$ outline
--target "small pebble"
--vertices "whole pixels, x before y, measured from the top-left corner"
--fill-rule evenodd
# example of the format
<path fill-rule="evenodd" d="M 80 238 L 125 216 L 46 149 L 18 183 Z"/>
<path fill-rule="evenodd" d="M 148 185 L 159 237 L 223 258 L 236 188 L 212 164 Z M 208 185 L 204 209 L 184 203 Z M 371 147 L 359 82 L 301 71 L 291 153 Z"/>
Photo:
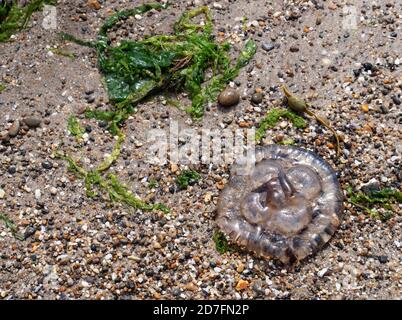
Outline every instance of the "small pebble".
<path fill-rule="evenodd" d="M 35 128 L 39 127 L 42 121 L 40 118 L 34 117 L 28 117 L 23 120 L 23 122 L 30 128 Z"/>
<path fill-rule="evenodd" d="M 24 234 L 24 238 L 26 239 L 35 234 L 36 230 L 36 229 L 31 226 L 30 226 L 28 227 L 27 227 Z"/>
<path fill-rule="evenodd" d="M 9 165 L 8 172 L 10 174 L 12 174 L 16 173 L 16 166 L 12 165 L 10 167 Z"/>
<path fill-rule="evenodd" d="M 299 51 L 299 47 L 298 47 L 294 45 L 292 46 L 291 46 L 289 50 L 291 51 L 289 52 L 294 52 L 292 53 L 297 52 Z"/>
<path fill-rule="evenodd" d="M 380 189 L 380 182 L 377 180 L 373 178 L 366 184 L 361 187 L 361 190 L 365 193 L 367 194 L 373 191 L 379 191 Z"/>
<path fill-rule="evenodd" d="M 263 94 L 261 93 L 254 93 L 252 96 L 251 101 L 256 104 L 260 104 L 263 100 Z"/>
<path fill-rule="evenodd" d="M 372 64 L 367 62 L 368 63 L 363 63 L 363 65 L 362 65 L 365 71 L 373 70 L 373 66 Z"/>
<path fill-rule="evenodd" d="M 228 125 L 232 123 L 233 121 L 233 119 L 229 117 L 224 117 L 223 119 L 223 123 Z"/>
<path fill-rule="evenodd" d="M 172 294 L 176 297 L 180 296 L 180 295 L 182 291 L 178 288 L 174 288 L 172 291 Z"/>
<path fill-rule="evenodd" d="M 195 292 L 196 291 L 198 290 L 198 287 L 194 284 L 191 282 L 187 284 L 186 283 L 185 288 L 186 290 Z"/>
<path fill-rule="evenodd" d="M 277 142 L 282 142 L 284 140 L 284 136 L 283 134 L 279 134 L 274 137 L 274 142 L 279 143 Z"/>
<path fill-rule="evenodd" d="M 19 120 L 16 120 L 13 124 L 9 129 L 8 131 L 8 135 L 11 137 L 14 137 L 18 135 L 20 128 L 20 124 Z"/>
<path fill-rule="evenodd" d="M 388 106 L 384 105 L 383 103 L 380 107 L 381 111 L 383 114 L 387 114 L 389 111 L 389 110 Z"/>
<path fill-rule="evenodd" d="M 222 10 L 223 8 L 222 4 L 220 4 L 216 2 L 213 3 L 213 8 L 218 10 Z"/>
<path fill-rule="evenodd" d="M 43 168 L 49 170 L 53 168 L 53 164 L 52 163 L 48 161 L 43 161 L 45 162 L 41 162 L 43 163 L 41 164 Z"/>
<path fill-rule="evenodd" d="M 369 106 L 367 104 L 363 104 L 361 107 L 362 111 L 366 113 L 369 111 Z"/>
<path fill-rule="evenodd" d="M 245 280 L 240 279 L 235 288 L 237 291 L 241 291 L 247 289 L 249 285 L 249 282 Z"/>
<path fill-rule="evenodd" d="M 401 105 L 401 100 L 395 95 L 393 96 L 392 97 L 392 101 L 397 105 Z"/>
<path fill-rule="evenodd" d="M 240 98 L 240 95 L 238 91 L 234 89 L 230 88 L 228 88 L 223 91 L 220 94 L 218 98 L 218 101 L 221 106 L 226 107 L 230 107 L 235 105 L 239 102 Z"/>
<path fill-rule="evenodd" d="M 93 9 L 98 10 L 101 8 L 101 4 L 96 0 L 88 0 L 87 5 L 88 7 Z"/>
<path fill-rule="evenodd" d="M 328 268 L 324 268 L 322 269 L 316 274 L 321 278 L 326 275 L 327 271 L 328 273 Z"/>
<path fill-rule="evenodd" d="M 381 264 L 384 264 L 388 262 L 388 256 L 384 255 L 380 255 L 382 256 L 378 256 L 378 259 Z"/>
<path fill-rule="evenodd" d="M 85 90 L 85 94 L 88 95 L 90 95 L 94 93 L 94 89 L 93 88 L 89 88 Z"/>
<path fill-rule="evenodd" d="M 275 47 L 276 46 L 272 43 L 263 43 L 262 45 L 262 49 L 268 52 L 274 49 Z"/>
<path fill-rule="evenodd" d="M 3 131 L 1 132 L 0 133 L 0 141 L 7 142 L 10 140 L 10 137 L 7 131 Z"/>
<path fill-rule="evenodd" d="M 105 128 L 106 128 L 108 124 L 107 122 L 102 120 L 103 121 L 99 121 L 98 125 L 100 126 L 98 127 Z"/>
<path fill-rule="evenodd" d="M 89 95 L 91 96 L 86 97 L 86 101 L 89 103 L 93 103 L 95 101 L 95 97 L 93 95 Z"/>
<path fill-rule="evenodd" d="M 35 192 L 35 198 L 36 200 L 40 200 L 41 196 L 41 192 L 40 189 L 36 189 Z"/>

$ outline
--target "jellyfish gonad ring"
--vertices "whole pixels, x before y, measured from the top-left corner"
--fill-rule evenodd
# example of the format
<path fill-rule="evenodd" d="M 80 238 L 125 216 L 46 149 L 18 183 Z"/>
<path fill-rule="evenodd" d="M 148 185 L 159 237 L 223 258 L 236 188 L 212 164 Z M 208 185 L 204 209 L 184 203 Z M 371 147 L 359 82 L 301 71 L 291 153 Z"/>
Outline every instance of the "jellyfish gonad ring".
<path fill-rule="evenodd" d="M 343 196 L 335 172 L 325 160 L 311 152 L 297 147 L 272 145 L 256 149 L 256 164 L 241 174 L 234 174 L 220 196 L 218 206 L 217 224 L 232 241 L 263 257 L 272 257 L 278 259 L 284 263 L 291 263 L 299 261 L 316 252 L 330 239 L 339 225 L 343 211 Z"/>

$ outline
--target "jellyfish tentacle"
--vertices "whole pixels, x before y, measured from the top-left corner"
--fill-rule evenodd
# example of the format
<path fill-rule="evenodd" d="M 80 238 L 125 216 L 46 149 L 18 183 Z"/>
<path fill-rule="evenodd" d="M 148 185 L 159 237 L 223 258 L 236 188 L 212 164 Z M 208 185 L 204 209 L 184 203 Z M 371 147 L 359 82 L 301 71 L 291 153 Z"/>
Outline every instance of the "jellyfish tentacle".
<path fill-rule="evenodd" d="M 272 178 L 267 185 L 267 189 L 266 200 L 267 205 L 271 206 L 276 209 L 282 208 L 285 205 L 286 201 L 286 196 L 282 188 L 280 182 L 278 178 Z"/>
<path fill-rule="evenodd" d="M 292 184 L 289 180 L 286 175 L 283 171 L 280 171 L 278 177 L 280 184 L 284 193 L 286 197 L 290 197 L 294 195 L 295 191 L 295 190 Z"/>

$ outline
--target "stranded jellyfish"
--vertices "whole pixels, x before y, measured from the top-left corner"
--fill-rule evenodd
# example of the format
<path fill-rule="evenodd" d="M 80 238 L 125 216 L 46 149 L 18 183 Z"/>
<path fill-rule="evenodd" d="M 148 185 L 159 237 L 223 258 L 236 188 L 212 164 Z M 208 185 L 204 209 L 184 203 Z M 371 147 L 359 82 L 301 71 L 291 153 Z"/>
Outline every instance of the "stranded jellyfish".
<path fill-rule="evenodd" d="M 343 209 L 343 196 L 334 171 L 322 158 L 311 152 L 297 147 L 272 145 L 256 149 L 255 166 L 243 168 L 241 172 L 234 167 L 230 181 L 221 194 L 218 203 L 217 224 L 232 241 L 254 252 L 258 255 L 266 258 L 271 257 L 278 259 L 284 263 L 291 263 L 301 260 L 314 253 L 330 239 L 339 225 Z"/>

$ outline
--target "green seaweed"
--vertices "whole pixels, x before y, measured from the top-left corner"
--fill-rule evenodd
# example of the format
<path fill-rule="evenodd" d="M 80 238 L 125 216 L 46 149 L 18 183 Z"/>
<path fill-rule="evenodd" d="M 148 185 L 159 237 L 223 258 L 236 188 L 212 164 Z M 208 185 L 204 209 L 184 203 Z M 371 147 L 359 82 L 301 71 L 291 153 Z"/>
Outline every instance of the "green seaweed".
<path fill-rule="evenodd" d="M 383 221 L 389 220 L 393 215 L 392 211 L 388 211 L 392 209 L 391 203 L 402 203 L 402 193 L 396 189 L 389 188 L 385 188 L 381 190 L 375 191 L 371 191 L 366 194 L 361 192 L 357 193 L 354 192 L 352 187 L 348 185 L 347 189 L 348 196 L 348 201 L 355 206 L 363 210 L 367 213 L 372 217 L 381 219 Z M 384 213 L 379 213 L 376 208 L 372 208 L 375 204 L 385 209 L 389 209 Z"/>
<path fill-rule="evenodd" d="M 102 176 L 102 171 L 106 170 L 106 166 L 111 164 L 114 157 L 113 155 L 94 170 L 88 171 L 78 164 L 73 158 L 58 151 L 55 156 L 68 162 L 69 164 L 69 170 L 78 176 L 84 179 L 87 196 L 93 198 L 98 196 L 98 191 L 101 191 L 109 195 L 110 202 L 119 202 L 127 205 L 135 209 L 139 209 L 147 211 L 158 210 L 166 213 L 170 210 L 165 206 L 161 204 L 148 204 L 130 192 L 127 187 L 119 181 L 115 175 L 111 174 L 106 175 L 106 177 Z M 96 191 L 95 188 L 99 188 Z"/>
<path fill-rule="evenodd" d="M 13 221 L 4 214 L 0 213 L 0 221 L 2 221 L 4 222 L 6 227 L 10 230 L 14 238 L 15 238 L 18 240 L 22 241 L 24 240 L 24 236 L 20 233 L 19 234 L 18 230 Z"/>
<path fill-rule="evenodd" d="M 267 114 L 262 120 L 259 125 L 259 128 L 257 129 L 255 138 L 258 143 L 265 135 L 267 130 L 275 127 L 281 118 L 285 118 L 292 122 L 295 127 L 302 129 L 307 127 L 307 123 L 304 118 L 287 109 L 281 108 L 275 108 L 270 111 Z"/>
<path fill-rule="evenodd" d="M 81 139 L 85 131 L 81 126 L 78 120 L 75 116 L 71 115 L 68 119 L 68 131 L 74 136 L 78 139 Z"/>
<path fill-rule="evenodd" d="M 19 6 L 18 1 L 16 0 L 10 1 L 2 1 L 0 4 L 0 42 L 4 42 L 10 39 L 11 36 L 17 32 L 27 27 L 27 25 L 32 15 L 36 11 L 41 10 L 44 4 L 56 4 L 56 1 L 52 0 L 34 0 L 29 2 L 24 6 Z"/>
<path fill-rule="evenodd" d="M 117 133 L 117 141 L 114 146 L 113 150 L 110 156 L 109 156 L 97 167 L 96 171 L 100 173 L 105 171 L 109 169 L 114 163 L 118 158 L 120 156 L 122 143 L 123 143 L 125 139 L 125 135 L 119 130 Z"/>
<path fill-rule="evenodd" d="M 147 210 L 168 210 L 163 205 L 147 205 L 129 193 L 126 187 L 112 175 L 103 175 L 119 157 L 125 137 L 121 129 L 122 125 L 135 110 L 135 105 L 155 93 L 171 89 L 187 91 L 192 102 L 191 107 L 183 108 L 197 120 L 203 116 L 205 105 L 210 101 L 215 100 L 222 89 L 239 74 L 240 69 L 247 65 L 256 52 L 256 45 L 251 40 L 247 42 L 236 63 L 232 67 L 229 53 L 229 44 L 217 44 L 212 36 L 212 21 L 208 7 L 203 6 L 197 9 L 185 12 L 175 24 L 173 35 L 159 35 L 148 37 L 140 41 L 125 40 L 113 46 L 107 34 L 118 22 L 136 14 L 142 14 L 152 9 L 166 9 L 167 4 L 154 3 L 142 5 L 136 8 L 118 12 L 107 19 L 101 28 L 96 40 L 82 40 L 67 34 L 61 34 L 63 39 L 96 49 L 98 62 L 110 100 L 114 106 L 110 111 L 86 110 L 86 117 L 108 122 L 110 134 L 118 137 L 112 154 L 94 170 L 88 172 L 77 164 L 71 157 L 58 153 L 59 157 L 69 162 L 69 169 L 84 179 L 88 197 L 98 196 L 96 188 L 107 192 L 112 200 L 122 202 L 134 207 Z M 185 189 L 191 181 L 197 181 L 202 177 L 194 171 L 187 171 L 178 177 L 177 182 L 180 188 Z M 198 15 L 204 15 L 205 25 L 192 24 L 191 20 Z M 206 81 L 206 74 L 210 69 L 214 75 Z M 74 121 L 72 131 L 76 131 L 77 125 Z"/>
<path fill-rule="evenodd" d="M 6 86 L 4 84 L 0 83 L 0 93 L 6 89 Z"/>
<path fill-rule="evenodd" d="M 220 231 L 215 231 L 212 238 L 215 244 L 215 247 L 217 251 L 221 254 L 223 254 L 227 252 L 231 252 L 235 251 L 235 247 L 229 245 L 228 241 L 224 234 Z"/>
<path fill-rule="evenodd" d="M 148 183 L 148 188 L 151 189 L 157 188 L 159 185 L 158 181 L 154 179 L 150 179 Z"/>
<path fill-rule="evenodd" d="M 170 98 L 171 97 L 165 97 L 167 104 L 168 104 L 182 111 L 185 111 L 187 109 L 179 100 Z"/>
<path fill-rule="evenodd" d="M 295 141 L 292 139 L 288 139 L 284 140 L 276 143 L 279 145 L 295 145 Z"/>
<path fill-rule="evenodd" d="M 182 172 L 181 172 L 179 176 L 177 177 L 176 182 L 179 187 L 179 188 L 183 190 L 188 188 L 189 184 L 197 182 L 200 180 L 201 180 L 201 175 L 197 172 L 193 170 L 186 170 Z"/>
<path fill-rule="evenodd" d="M 76 55 L 74 53 L 63 50 L 59 48 L 50 48 L 49 51 L 57 55 L 63 56 L 72 59 L 70 60 L 74 60 L 76 57 Z"/>
<path fill-rule="evenodd" d="M 108 39 L 107 32 L 121 20 L 136 14 L 141 14 L 153 9 L 165 9 L 168 5 L 156 3 L 144 5 L 133 9 L 120 11 L 108 19 L 101 28 L 97 40 L 91 41 L 85 41 L 66 34 L 61 34 L 64 39 L 83 45 L 96 48 L 99 68 L 103 74 L 110 101 L 114 103 L 115 107 L 113 111 L 102 112 L 88 111 L 89 116 L 111 122 L 110 126 L 113 130 L 125 120 L 133 111 L 133 106 L 145 98 L 155 93 L 171 88 L 188 92 L 192 102 L 191 106 L 185 109 L 193 118 L 200 119 L 203 115 L 205 105 L 209 102 L 215 100 L 222 89 L 239 74 L 240 69 L 247 65 L 256 52 L 256 44 L 252 41 L 247 42 L 235 65 L 231 67 L 231 62 L 228 52 L 230 46 L 226 43 L 220 45 L 213 40 L 212 33 L 212 21 L 208 7 L 204 6 L 184 13 L 175 24 L 173 35 L 159 35 L 148 37 L 140 41 L 124 40 L 117 46 L 113 46 Z M 205 25 L 192 24 L 190 19 L 203 14 L 205 18 Z M 208 70 L 213 70 L 213 77 L 206 81 L 206 74 Z"/>
<path fill-rule="evenodd" d="M 127 187 L 120 182 L 118 180 L 115 175 L 109 174 L 107 183 L 109 187 L 108 190 L 110 197 L 113 201 L 117 201 L 125 203 L 130 206 L 139 209 L 147 211 L 158 210 L 166 213 L 170 211 L 165 205 L 161 204 L 153 204 L 151 205 L 144 202 L 137 197 L 133 195 L 130 191 L 128 191 Z"/>

